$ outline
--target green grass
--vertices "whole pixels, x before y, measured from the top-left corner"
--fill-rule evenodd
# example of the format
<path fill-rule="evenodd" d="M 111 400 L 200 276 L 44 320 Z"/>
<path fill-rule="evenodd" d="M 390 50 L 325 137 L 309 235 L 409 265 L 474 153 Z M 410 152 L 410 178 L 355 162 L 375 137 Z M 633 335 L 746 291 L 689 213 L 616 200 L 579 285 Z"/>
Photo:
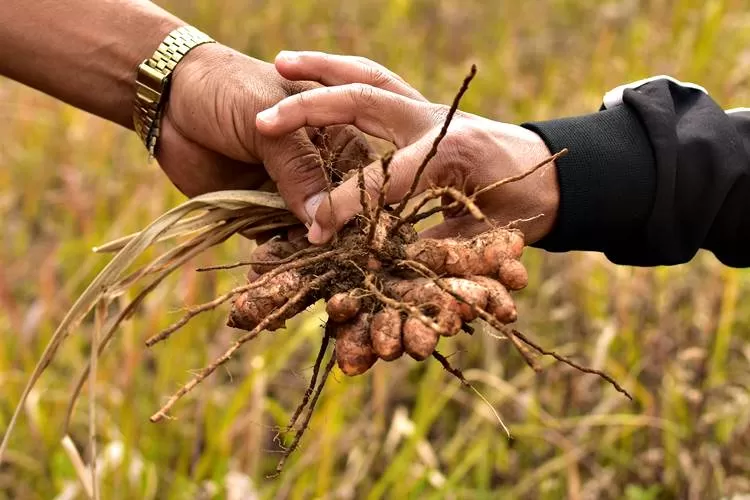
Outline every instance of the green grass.
<path fill-rule="evenodd" d="M 596 254 L 553 255 L 530 249 L 524 257 L 532 283 L 519 295 L 520 329 L 549 346 L 613 373 L 636 397 L 632 404 L 599 380 L 548 362 L 544 374 L 534 375 L 504 343 L 482 333 L 446 342 L 443 348 L 499 410 L 517 439 L 509 443 L 485 406 L 433 363 L 400 362 L 379 365 L 366 376 L 350 379 L 334 371 L 303 444 L 279 480 L 265 481 L 278 456 L 272 449 L 273 426 L 284 424 L 304 391 L 320 336 L 319 308 L 282 331 L 260 338 L 174 409 L 178 420 L 154 425 L 147 418 L 191 373 L 221 351 L 236 333 L 223 326 L 225 309 L 198 319 L 167 343 L 147 352 L 142 341 L 175 318 L 180 307 L 209 298 L 243 280 L 242 271 L 205 275 L 191 271 L 202 264 L 234 261 L 251 247 L 239 237 L 202 256 L 159 288 L 138 315 L 123 327 L 113 349 L 100 360 L 98 383 L 99 450 L 103 457 L 102 498 L 144 499 L 225 498 L 351 498 L 710 498 L 750 491 L 750 302 L 750 273 L 724 268 L 713 256 L 703 253 L 687 265 L 654 269 L 618 268 Z M 449 102 L 472 61 L 480 68 L 461 108 L 500 120 L 515 122 L 593 112 L 608 89 L 625 82 L 663 73 L 704 85 L 723 107 L 750 105 L 750 20 L 744 0 L 598 2 L 582 0 L 520 2 L 395 0 L 242 2 L 238 0 L 174 0 L 163 4 L 225 43 L 265 60 L 281 49 L 312 49 L 363 55 L 390 66 L 436 102 Z M 183 199 L 154 165 L 148 165 L 134 135 L 9 81 L 0 81 L 0 218 L 5 228 L 0 250 L 0 428 L 4 427 L 41 349 L 70 304 L 107 261 L 91 252 L 91 246 L 139 229 Z M 0 467 L 0 498 L 48 499 L 78 481 L 60 442 L 62 418 L 73 378 L 87 358 L 93 321 L 79 327 L 35 390 L 11 445 L 10 462 Z M 85 393 L 74 419 L 73 439 L 86 452 L 88 400 Z"/>

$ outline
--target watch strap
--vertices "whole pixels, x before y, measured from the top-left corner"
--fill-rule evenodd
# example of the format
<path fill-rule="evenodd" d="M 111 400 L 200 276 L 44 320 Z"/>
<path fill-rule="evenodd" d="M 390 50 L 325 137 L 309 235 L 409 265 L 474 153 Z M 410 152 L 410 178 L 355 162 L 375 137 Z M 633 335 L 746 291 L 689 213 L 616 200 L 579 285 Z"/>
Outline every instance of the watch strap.
<path fill-rule="evenodd" d="M 202 44 L 216 42 L 211 37 L 191 26 L 183 26 L 169 33 L 150 58 L 143 61 L 138 68 L 136 80 L 136 93 L 133 117 L 135 131 L 146 146 L 151 156 L 155 154 L 156 145 L 160 134 L 160 126 L 162 111 L 167 100 L 172 72 L 180 61 L 190 50 Z"/>

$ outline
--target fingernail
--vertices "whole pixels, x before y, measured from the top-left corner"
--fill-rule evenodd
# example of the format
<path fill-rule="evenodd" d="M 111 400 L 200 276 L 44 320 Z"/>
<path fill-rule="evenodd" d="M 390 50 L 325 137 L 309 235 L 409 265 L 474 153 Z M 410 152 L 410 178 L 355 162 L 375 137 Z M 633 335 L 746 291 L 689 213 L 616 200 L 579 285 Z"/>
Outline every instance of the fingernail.
<path fill-rule="evenodd" d="M 306 225 L 309 229 L 311 224 L 313 223 L 319 206 L 324 199 L 327 193 L 321 192 L 308 198 L 305 202 L 304 209 L 305 207 L 305 212 L 308 218 Z"/>
<path fill-rule="evenodd" d="M 284 51 L 286 50 L 278 52 L 277 59 L 282 59 L 287 62 L 291 63 L 295 63 L 300 60 L 300 56 L 298 52 L 290 51 Z"/>
<path fill-rule="evenodd" d="M 315 245 L 324 243 L 322 236 L 322 230 L 316 221 L 315 223 L 313 223 L 308 232 L 307 238 L 310 243 Z"/>
<path fill-rule="evenodd" d="M 277 120 L 278 116 L 278 110 L 276 106 L 275 106 L 262 111 L 257 114 L 256 119 L 261 121 L 267 124 L 271 125 Z"/>

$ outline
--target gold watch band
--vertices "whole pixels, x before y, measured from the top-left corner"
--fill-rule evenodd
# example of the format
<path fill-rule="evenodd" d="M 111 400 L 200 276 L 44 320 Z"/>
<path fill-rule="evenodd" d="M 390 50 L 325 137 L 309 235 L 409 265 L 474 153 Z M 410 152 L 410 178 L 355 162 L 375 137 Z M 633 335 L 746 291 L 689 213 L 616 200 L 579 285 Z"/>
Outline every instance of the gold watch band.
<path fill-rule="evenodd" d="M 191 26 L 183 26 L 170 32 L 151 57 L 138 66 L 136 81 L 136 90 L 135 107 L 133 117 L 135 131 L 146 146 L 151 156 L 155 155 L 155 150 L 160 131 L 161 114 L 168 94 L 171 75 L 178 62 L 192 49 L 201 44 L 215 42 L 212 38 Z"/>

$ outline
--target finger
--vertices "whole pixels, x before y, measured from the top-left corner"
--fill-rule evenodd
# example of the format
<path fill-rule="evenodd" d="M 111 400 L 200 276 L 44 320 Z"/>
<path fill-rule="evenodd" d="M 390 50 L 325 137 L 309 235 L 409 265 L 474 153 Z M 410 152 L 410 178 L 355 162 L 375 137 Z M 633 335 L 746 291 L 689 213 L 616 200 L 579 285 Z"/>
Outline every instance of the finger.
<path fill-rule="evenodd" d="M 326 129 L 331 136 L 330 145 L 332 154 L 330 159 L 332 169 L 340 176 L 360 166 L 369 164 L 377 159 L 372 147 L 365 137 L 359 130 L 352 126 L 347 125 L 330 127 Z"/>
<path fill-rule="evenodd" d="M 368 164 L 377 159 L 372 147 L 362 132 L 350 125 L 338 125 L 330 127 L 316 128 L 305 128 L 313 143 L 320 153 L 326 167 L 328 175 L 332 182 L 338 184 L 347 172 L 359 166 Z"/>
<path fill-rule="evenodd" d="M 326 178 L 322 168 L 322 160 L 320 154 L 304 131 L 300 130 L 292 134 L 265 143 L 263 152 L 264 164 L 270 176 L 277 184 L 279 193 L 283 198 L 291 212 L 306 224 L 311 224 L 314 211 L 308 213 L 305 206 L 309 198 L 325 190 L 327 186 Z"/>
<path fill-rule="evenodd" d="M 363 83 L 413 99 L 421 101 L 427 101 L 421 94 L 398 75 L 381 65 L 364 57 L 326 54 L 322 52 L 306 51 L 281 51 L 275 59 L 275 65 L 278 72 L 287 79 L 315 81 L 328 86 L 336 86 L 354 83 Z"/>
<path fill-rule="evenodd" d="M 315 214 L 313 223 L 308 234 L 310 242 L 316 244 L 325 243 L 354 216 L 362 211 L 362 207 L 357 174 L 353 176 L 332 191 L 329 196 L 323 196 Z M 389 166 L 390 178 L 389 185 L 385 195 L 385 203 L 391 204 L 401 200 L 407 193 L 418 169 L 431 144 L 429 140 L 424 139 L 395 153 Z M 451 165 L 438 154 L 423 172 L 416 193 L 420 193 L 429 185 L 441 185 L 446 182 L 462 182 L 455 172 L 447 172 L 445 167 Z M 369 206 L 377 203 L 383 182 L 382 166 L 379 161 L 366 166 L 364 170 L 366 201 Z"/>
<path fill-rule="evenodd" d="M 320 127 L 341 124 L 351 124 L 366 133 L 394 143 L 400 148 L 413 142 L 434 126 L 434 121 L 438 114 L 434 112 L 441 107 L 414 100 L 364 84 L 352 84 L 341 86 L 315 89 L 289 97 L 260 113 L 256 117 L 256 127 L 260 133 L 269 136 L 281 136 L 306 126 Z"/>

